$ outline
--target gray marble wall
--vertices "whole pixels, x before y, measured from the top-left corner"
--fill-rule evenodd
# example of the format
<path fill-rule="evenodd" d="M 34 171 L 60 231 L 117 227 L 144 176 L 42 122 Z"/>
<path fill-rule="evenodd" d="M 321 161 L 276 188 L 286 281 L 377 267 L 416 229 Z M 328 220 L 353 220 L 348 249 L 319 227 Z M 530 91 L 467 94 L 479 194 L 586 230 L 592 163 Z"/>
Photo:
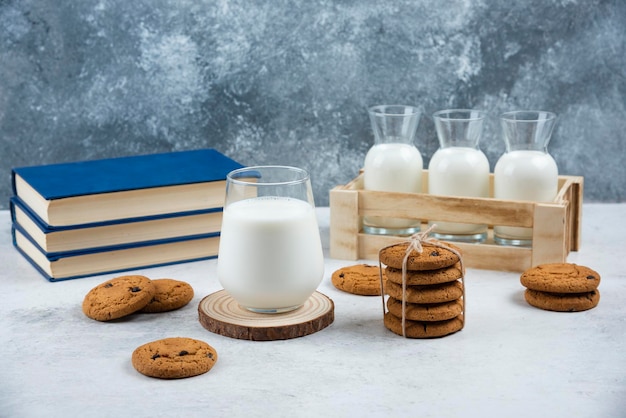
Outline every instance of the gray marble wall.
<path fill-rule="evenodd" d="M 230 0 L 78 0 L 0 0 L 0 208 L 7 208 L 10 192 L 10 168 L 18 166 L 212 146 L 244 164 L 283 164 L 301 166 L 311 171 L 317 205 L 328 205 L 328 190 L 355 177 L 373 140 L 366 111 L 370 105 L 398 103 L 420 105 L 424 111 L 417 142 L 426 164 L 438 146 L 430 114 L 442 108 L 469 107 L 484 109 L 490 113 L 482 145 L 493 166 L 504 149 L 496 116 L 503 111 L 525 108 L 552 110 L 560 116 L 549 148 L 563 174 L 585 176 L 585 201 L 626 201 L 626 169 L 623 164 L 626 129 L 626 2 L 619 0 L 415 0 L 272 1 Z"/>

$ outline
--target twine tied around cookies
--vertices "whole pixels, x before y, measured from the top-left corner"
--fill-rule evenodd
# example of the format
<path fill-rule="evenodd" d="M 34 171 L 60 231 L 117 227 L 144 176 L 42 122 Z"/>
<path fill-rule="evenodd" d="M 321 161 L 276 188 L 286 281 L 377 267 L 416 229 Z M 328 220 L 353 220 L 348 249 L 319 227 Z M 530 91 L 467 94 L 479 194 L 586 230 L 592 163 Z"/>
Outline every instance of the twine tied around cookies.
<path fill-rule="evenodd" d="M 425 231 L 415 233 L 409 237 L 407 248 L 402 263 L 402 312 L 401 325 L 403 337 L 407 338 L 406 331 L 406 309 L 407 265 L 410 254 L 414 250 L 420 254 L 424 252 L 423 244 L 427 244 L 450 251 L 458 257 L 462 275 L 461 279 L 462 285 L 462 296 L 463 300 L 462 307 L 462 315 L 463 317 L 461 329 L 463 329 L 465 322 L 465 311 L 466 307 L 465 288 L 465 269 L 461 254 L 457 249 L 444 245 L 439 241 L 429 236 L 430 232 L 436 227 L 436 224 L 431 224 Z M 380 252 L 387 248 L 397 245 L 397 243 L 381 248 L 379 252 L 379 266 L 381 293 L 383 308 L 383 315 L 386 314 L 384 285 L 382 264 L 380 260 Z"/>

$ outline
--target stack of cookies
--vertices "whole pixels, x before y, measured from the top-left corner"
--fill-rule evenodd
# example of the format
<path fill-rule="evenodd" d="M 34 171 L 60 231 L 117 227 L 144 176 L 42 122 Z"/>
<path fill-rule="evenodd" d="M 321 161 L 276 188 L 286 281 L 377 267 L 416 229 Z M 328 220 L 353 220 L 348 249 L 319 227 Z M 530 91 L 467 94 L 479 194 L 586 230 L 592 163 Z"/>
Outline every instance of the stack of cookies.
<path fill-rule="evenodd" d="M 520 278 L 521 284 L 526 287 L 525 298 L 530 305 L 541 309 L 562 312 L 576 312 L 591 309 L 598 305 L 600 297 L 598 288 L 601 278 L 597 272 L 587 267 L 569 263 L 552 263 L 539 265 L 525 271 Z"/>
<path fill-rule="evenodd" d="M 413 249 L 407 260 L 406 274 L 403 279 L 402 266 L 409 242 L 389 246 L 379 251 L 380 262 L 386 266 L 384 271 L 387 279 L 385 293 L 389 296 L 386 303 L 387 311 L 384 315 L 385 326 L 394 333 L 411 338 L 429 338 L 442 337 L 461 330 L 464 324 L 464 295 L 463 270 L 459 256 L 460 250 L 447 243 L 439 242 L 441 246 L 429 243 L 422 243 L 423 250 L 421 254 Z M 404 315 L 404 333 L 402 324 Z"/>

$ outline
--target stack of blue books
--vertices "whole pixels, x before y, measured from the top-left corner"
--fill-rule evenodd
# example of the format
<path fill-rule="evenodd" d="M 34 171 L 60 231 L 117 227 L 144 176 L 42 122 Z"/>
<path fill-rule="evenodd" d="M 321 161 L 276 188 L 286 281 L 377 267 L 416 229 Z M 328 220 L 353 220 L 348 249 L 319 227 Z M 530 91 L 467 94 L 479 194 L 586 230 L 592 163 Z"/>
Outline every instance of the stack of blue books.
<path fill-rule="evenodd" d="M 227 173 L 244 166 L 213 149 L 196 150 L 13 168 L 12 173 L 13 195 L 10 201 L 13 242 L 18 251 L 50 281 L 56 281 L 155 266 L 217 257 Z"/>

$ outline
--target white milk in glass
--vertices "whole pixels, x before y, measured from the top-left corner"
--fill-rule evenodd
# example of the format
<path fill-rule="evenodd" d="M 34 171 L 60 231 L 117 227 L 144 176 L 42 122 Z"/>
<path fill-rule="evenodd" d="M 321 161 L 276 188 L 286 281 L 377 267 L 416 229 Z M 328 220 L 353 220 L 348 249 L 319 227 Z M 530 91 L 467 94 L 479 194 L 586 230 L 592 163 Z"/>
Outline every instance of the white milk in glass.
<path fill-rule="evenodd" d="M 515 150 L 502 155 L 495 166 L 494 173 L 494 196 L 499 199 L 517 200 L 543 202 L 550 202 L 554 200 L 558 191 L 558 170 L 556 162 L 550 154 L 541 151 L 527 150 Z M 532 228 L 496 226 L 495 230 L 496 236 L 507 239 L 532 240 Z"/>
<path fill-rule="evenodd" d="M 259 310 L 281 308 L 292 308 L 303 304 L 317 288 L 323 278 L 324 270 L 323 254 L 315 212 L 312 206 L 306 202 L 297 199 L 274 197 L 261 197 L 234 202 L 226 207 L 223 214 L 222 235 L 219 248 L 218 277 L 221 284 L 230 295 L 245 307 Z"/>
<path fill-rule="evenodd" d="M 479 197 L 489 197 L 489 162 L 483 152 L 478 149 L 466 147 L 448 147 L 438 149 L 431 158 L 429 165 L 429 194 L 448 196 Z M 436 221 L 436 232 L 442 234 L 456 234 L 467 235 L 481 232 L 487 229 L 485 225 L 444 222 Z"/>
<path fill-rule="evenodd" d="M 414 145 L 402 143 L 384 143 L 374 145 L 367 153 L 364 164 L 364 189 L 378 191 L 413 193 L 420 193 L 422 189 L 422 177 L 423 161 L 419 151 Z M 411 227 L 418 223 L 417 220 L 382 217 L 366 217 L 363 224 L 378 227 L 394 229 L 399 229 Z"/>

